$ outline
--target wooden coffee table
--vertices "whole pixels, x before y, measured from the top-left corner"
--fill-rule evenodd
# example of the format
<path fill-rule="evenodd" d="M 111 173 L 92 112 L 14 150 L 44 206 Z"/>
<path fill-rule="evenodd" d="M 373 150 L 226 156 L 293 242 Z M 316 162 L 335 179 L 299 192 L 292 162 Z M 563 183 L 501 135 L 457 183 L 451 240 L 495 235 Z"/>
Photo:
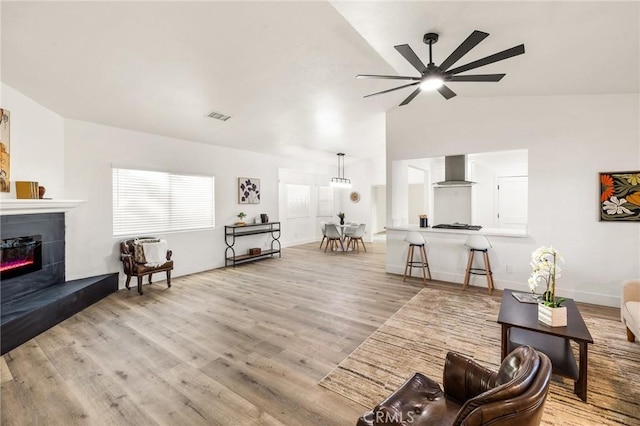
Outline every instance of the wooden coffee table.
<path fill-rule="evenodd" d="M 587 402 L 587 366 L 588 344 L 594 342 L 575 303 L 571 298 L 562 303 L 567 309 L 567 327 L 551 327 L 539 322 L 537 318 L 537 304 L 519 302 L 512 294 L 513 290 L 505 289 L 503 295 L 497 322 L 502 325 L 501 350 L 501 359 L 505 358 L 512 350 L 521 345 L 529 345 L 549 356 L 552 362 L 554 374 L 574 379 L 574 391 L 583 401 Z M 579 365 L 577 365 L 570 343 L 571 339 L 579 345 Z"/>

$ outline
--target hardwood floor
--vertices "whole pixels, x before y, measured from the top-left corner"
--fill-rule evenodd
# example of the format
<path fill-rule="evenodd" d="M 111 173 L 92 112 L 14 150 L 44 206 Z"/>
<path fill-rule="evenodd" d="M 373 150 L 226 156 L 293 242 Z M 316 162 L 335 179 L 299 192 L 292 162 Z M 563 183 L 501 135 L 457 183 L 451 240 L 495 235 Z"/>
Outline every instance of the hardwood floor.
<path fill-rule="evenodd" d="M 384 273 L 385 243 L 367 244 L 368 253 L 321 253 L 317 243 L 285 249 L 281 259 L 273 259 L 176 278 L 169 290 L 162 281 L 146 288 L 142 297 L 134 291 L 119 291 L 8 353 L 0 360 L 1 384 L 1 420 L 3 425 L 49 424 L 214 425 L 353 425 L 364 408 L 316 384 L 375 330 L 423 287 L 420 278 L 402 282 L 402 277 Z M 619 318 L 619 309 L 581 306 L 604 317 Z M 427 285 L 459 292 L 462 285 L 431 282 Z M 479 297 L 488 297 L 485 288 L 471 287 L 468 291 L 478 292 Z M 497 290 L 492 297 L 502 297 Z"/>

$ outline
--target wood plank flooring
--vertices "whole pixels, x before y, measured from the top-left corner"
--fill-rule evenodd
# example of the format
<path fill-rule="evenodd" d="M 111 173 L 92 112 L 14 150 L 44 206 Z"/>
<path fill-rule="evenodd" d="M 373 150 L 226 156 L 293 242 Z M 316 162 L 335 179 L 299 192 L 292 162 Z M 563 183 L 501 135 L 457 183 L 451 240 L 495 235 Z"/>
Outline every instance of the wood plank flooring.
<path fill-rule="evenodd" d="M 8 353 L 0 360 L 2 425 L 299 425 L 353 425 L 363 407 L 319 386 L 318 382 L 423 287 L 420 279 L 410 279 L 404 284 L 401 277 L 384 273 L 385 245 L 383 241 L 367 245 L 368 253 L 323 253 L 316 243 L 284 249 L 282 259 L 273 259 L 176 278 L 169 290 L 163 281 L 146 287 L 142 297 L 134 291 L 119 291 Z M 618 318 L 620 311 L 610 308 L 580 306 L 605 317 Z M 431 282 L 427 285 L 459 292 L 461 285 Z M 478 297 L 489 297 L 484 288 L 473 287 L 466 291 L 478 292 Z M 492 297 L 502 297 L 497 290 Z"/>

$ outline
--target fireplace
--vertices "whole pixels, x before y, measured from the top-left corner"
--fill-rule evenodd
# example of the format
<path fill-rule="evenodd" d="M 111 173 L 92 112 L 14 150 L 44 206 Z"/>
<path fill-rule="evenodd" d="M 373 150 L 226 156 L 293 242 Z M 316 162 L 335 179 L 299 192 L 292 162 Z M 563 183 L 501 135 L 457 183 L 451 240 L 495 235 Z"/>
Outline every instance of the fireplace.
<path fill-rule="evenodd" d="M 0 205 L 0 262 L 0 355 L 4 354 L 85 308 L 112 293 L 118 290 L 118 273 L 112 273 L 69 281 L 65 280 L 65 217 L 62 211 L 43 212 L 49 204 L 64 205 L 69 203 L 46 200 L 4 200 Z M 26 203 L 37 207 L 35 211 L 22 213 L 27 208 Z M 4 214 L 8 210 L 10 214 Z"/>
<path fill-rule="evenodd" d="M 4 280 L 40 270 L 42 269 L 42 235 L 32 235 L 13 238 L 9 238 L 1 240 L 0 247 L 0 279 Z"/>

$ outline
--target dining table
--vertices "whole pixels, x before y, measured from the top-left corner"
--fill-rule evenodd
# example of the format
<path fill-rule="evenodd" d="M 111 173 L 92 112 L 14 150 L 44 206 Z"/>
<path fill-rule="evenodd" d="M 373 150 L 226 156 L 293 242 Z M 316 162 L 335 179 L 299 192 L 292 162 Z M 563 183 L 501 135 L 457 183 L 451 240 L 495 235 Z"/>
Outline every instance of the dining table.
<path fill-rule="evenodd" d="M 341 236 L 341 240 L 343 244 L 344 243 L 346 238 L 346 229 L 350 227 L 357 228 L 358 224 L 348 223 L 344 223 L 346 224 L 334 224 L 336 227 Z M 340 247 L 337 248 L 333 250 L 338 251 L 342 251 L 346 252 L 348 251 L 352 251 L 352 249 L 349 249 L 345 247 L 344 250 Z"/>

